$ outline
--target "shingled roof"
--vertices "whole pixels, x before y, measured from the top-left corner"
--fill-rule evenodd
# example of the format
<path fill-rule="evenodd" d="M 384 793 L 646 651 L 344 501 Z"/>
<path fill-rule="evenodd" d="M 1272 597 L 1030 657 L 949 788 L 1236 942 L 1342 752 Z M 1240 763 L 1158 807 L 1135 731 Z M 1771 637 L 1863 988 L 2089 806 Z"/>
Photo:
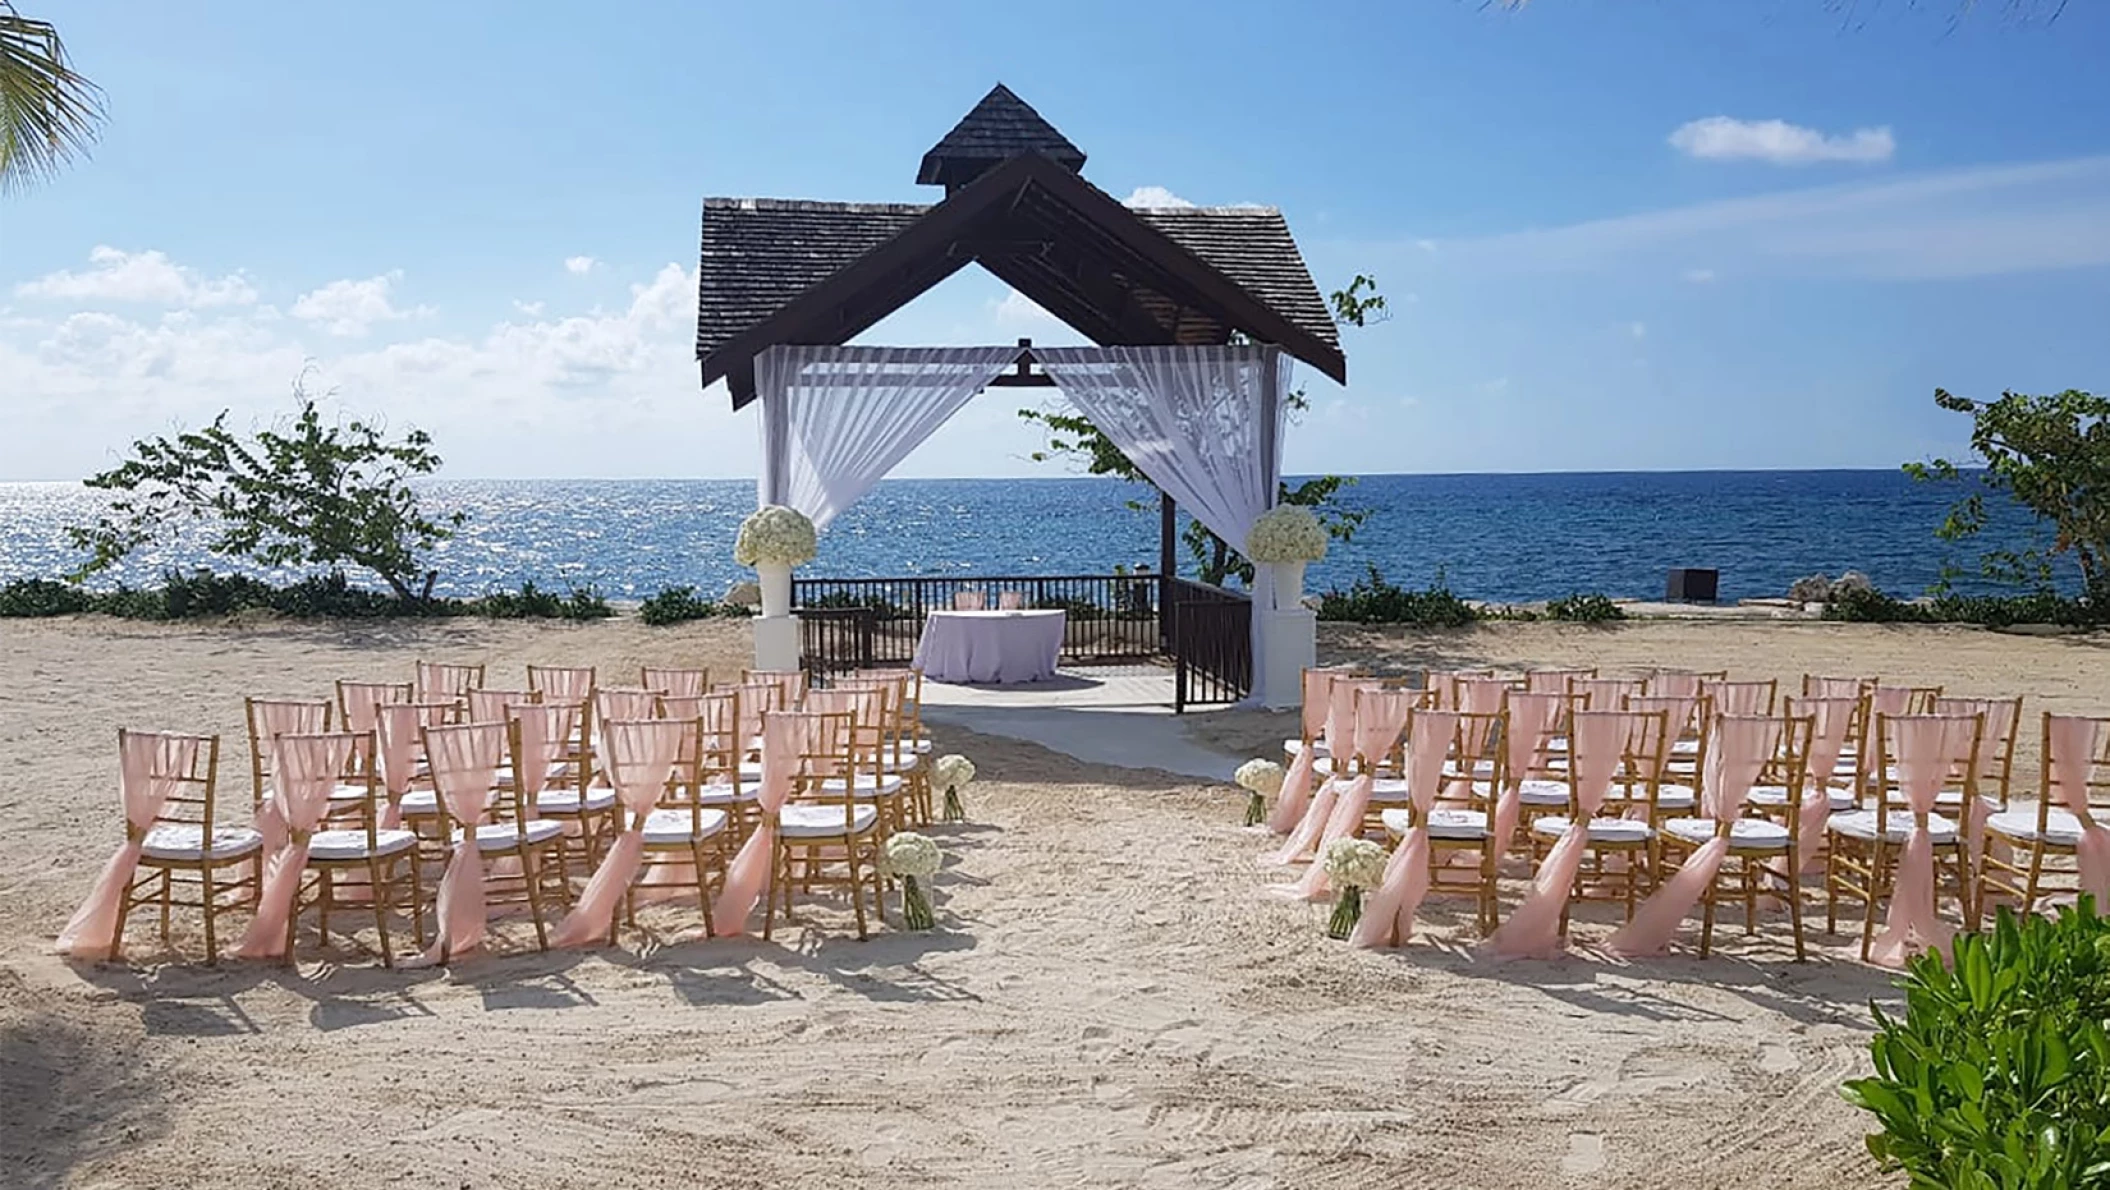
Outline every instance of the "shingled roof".
<path fill-rule="evenodd" d="M 964 267 L 975 262 L 1094 342 L 1104 345 L 1220 345 L 1239 335 L 1277 346 L 1337 380 L 1346 381 L 1337 329 L 1279 210 L 1258 207 L 1129 209 L 1078 175 L 1084 155 L 1001 85 L 925 157 L 925 173 L 948 187 L 944 201 L 929 205 L 706 198 L 702 214 L 696 347 L 704 385 L 727 378 L 736 409 L 755 397 L 754 357 L 774 344 L 843 344 Z"/>
<path fill-rule="evenodd" d="M 1075 172 L 1082 171 L 1086 155 L 1034 109 L 1000 82 L 943 138 L 924 155 L 916 181 L 920 184 L 940 184 L 952 189 L 964 184 L 994 165 L 1025 152 L 1040 152 Z"/>

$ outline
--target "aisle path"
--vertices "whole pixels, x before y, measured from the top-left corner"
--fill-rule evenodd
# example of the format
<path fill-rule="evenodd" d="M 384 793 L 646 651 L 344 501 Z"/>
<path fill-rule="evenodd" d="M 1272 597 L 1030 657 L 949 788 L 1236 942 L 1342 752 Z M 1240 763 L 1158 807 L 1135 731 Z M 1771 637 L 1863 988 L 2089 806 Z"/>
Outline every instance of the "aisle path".
<path fill-rule="evenodd" d="M 1143 666 L 1065 667 L 1051 681 L 1013 686 L 970 686 L 925 682 L 923 718 L 928 722 L 961 726 L 977 732 L 1032 742 L 1083 761 L 1132 769 L 1151 769 L 1215 781 L 1228 780 L 1242 759 L 1198 745 L 1184 731 L 1180 717 L 1172 713 L 1173 675 L 1167 667 Z"/>

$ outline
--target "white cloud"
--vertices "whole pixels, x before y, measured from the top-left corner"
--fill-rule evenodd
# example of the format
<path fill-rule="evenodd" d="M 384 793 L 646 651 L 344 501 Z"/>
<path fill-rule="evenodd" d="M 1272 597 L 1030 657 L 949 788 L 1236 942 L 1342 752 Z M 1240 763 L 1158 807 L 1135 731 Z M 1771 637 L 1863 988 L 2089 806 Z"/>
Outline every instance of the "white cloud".
<path fill-rule="evenodd" d="M 1004 297 L 991 303 L 991 310 L 994 318 L 1001 325 L 1016 327 L 1028 327 L 1047 324 L 1059 324 L 1059 319 L 1029 298 L 1015 290 L 1009 290 Z"/>
<path fill-rule="evenodd" d="M 1600 271 L 1636 264 L 1659 277 L 1680 271 L 1691 259 L 1704 258 L 1737 275 L 1843 276 L 1879 279 L 1923 279 L 1977 277 L 2110 265 L 2110 155 L 2018 165 L 1978 166 L 1875 181 L 1783 191 L 1445 243 L 1446 267 L 1477 270 Z"/>
<path fill-rule="evenodd" d="M 1640 321 L 1630 322 L 1628 329 L 1631 337 L 1637 340 L 1645 339 L 1647 335 L 1647 327 L 1645 323 Z"/>
<path fill-rule="evenodd" d="M 1136 188 L 1124 201 L 1124 205 L 1134 208 L 1190 208 L 1197 205 L 1162 186 L 1154 185 L 1144 185 Z"/>
<path fill-rule="evenodd" d="M 565 258 L 564 267 L 570 274 L 581 275 L 591 272 L 599 263 L 593 257 L 586 255 L 577 255 Z"/>
<path fill-rule="evenodd" d="M 512 303 L 513 309 L 531 318 L 541 316 L 545 307 L 545 303 L 541 301 L 528 302 L 515 299 Z"/>
<path fill-rule="evenodd" d="M 170 308 L 183 307 L 204 308 L 254 304 L 258 294 L 240 272 L 217 278 L 204 278 L 196 270 L 175 265 L 164 252 L 153 250 L 135 253 L 100 244 L 89 253 L 90 268 L 79 272 L 62 270 L 15 286 L 14 293 L 19 297 L 94 303 L 105 302 L 149 304 Z"/>
<path fill-rule="evenodd" d="M 1803 165 L 1827 161 L 1875 162 L 1888 161 L 1895 153 L 1895 140 L 1888 126 L 1863 128 L 1848 133 L 1832 135 L 1779 120 L 1742 121 L 1723 115 L 1690 121 L 1673 131 L 1667 140 L 1675 148 L 1691 157 L 1715 160 L 1757 160 L 1779 165 Z"/>
<path fill-rule="evenodd" d="M 1710 268 L 1695 268 L 1686 270 L 1681 276 L 1685 281 L 1696 284 L 1704 284 L 1712 282 L 1716 276 L 1715 271 Z"/>
<path fill-rule="evenodd" d="M 352 337 L 365 335 L 374 324 L 406 318 L 417 312 L 398 309 L 390 301 L 390 291 L 402 275 L 400 269 L 362 280 L 339 279 L 300 296 L 291 307 L 293 318 L 317 324 L 333 335 Z"/>

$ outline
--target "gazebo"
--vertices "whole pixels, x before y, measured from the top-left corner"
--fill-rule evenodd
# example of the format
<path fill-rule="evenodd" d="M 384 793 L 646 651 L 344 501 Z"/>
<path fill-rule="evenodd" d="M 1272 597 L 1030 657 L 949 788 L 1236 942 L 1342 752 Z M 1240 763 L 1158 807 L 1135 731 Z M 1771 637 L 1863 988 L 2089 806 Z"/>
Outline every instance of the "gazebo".
<path fill-rule="evenodd" d="M 962 585 L 997 584 L 1088 613 L 1073 629 L 1065 657 L 1079 661 L 1171 655 L 1180 706 L 1255 697 L 1274 706 L 1295 701 L 1297 670 L 1312 654 L 1310 612 L 1273 606 L 1264 571 L 1250 596 L 1176 578 L 1175 502 L 1234 544 L 1276 499 L 1290 358 L 1344 383 L 1347 369 L 1335 325 L 1279 210 L 1257 207 L 1129 208 L 1082 177 L 1085 154 L 1008 88 L 999 84 L 923 157 L 916 181 L 944 188 L 944 199 L 927 205 L 708 197 L 703 204 L 696 345 L 702 384 L 726 380 L 735 410 L 760 401 L 764 452 L 759 502 L 796 507 L 823 528 L 974 396 L 989 387 L 1052 386 L 1126 452 L 1162 493 L 1160 565 L 1157 575 L 867 579 L 801 578 L 793 587 L 797 624 L 757 622 L 757 659 L 772 668 L 792 661 L 820 671 L 904 660 L 924 615 Z M 844 344 L 973 262 L 1099 346 L 1095 347 L 894 348 Z"/>

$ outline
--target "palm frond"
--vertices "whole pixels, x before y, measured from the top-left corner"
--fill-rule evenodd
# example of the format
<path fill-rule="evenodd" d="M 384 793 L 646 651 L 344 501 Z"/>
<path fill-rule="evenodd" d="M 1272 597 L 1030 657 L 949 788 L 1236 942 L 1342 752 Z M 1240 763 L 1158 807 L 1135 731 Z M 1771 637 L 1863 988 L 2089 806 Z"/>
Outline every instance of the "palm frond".
<path fill-rule="evenodd" d="M 18 190 L 54 175 L 73 158 L 84 153 L 95 138 L 104 114 L 102 90 L 70 67 L 63 43 L 52 23 L 22 17 L 11 4 L 0 0 L 0 192 Z"/>

